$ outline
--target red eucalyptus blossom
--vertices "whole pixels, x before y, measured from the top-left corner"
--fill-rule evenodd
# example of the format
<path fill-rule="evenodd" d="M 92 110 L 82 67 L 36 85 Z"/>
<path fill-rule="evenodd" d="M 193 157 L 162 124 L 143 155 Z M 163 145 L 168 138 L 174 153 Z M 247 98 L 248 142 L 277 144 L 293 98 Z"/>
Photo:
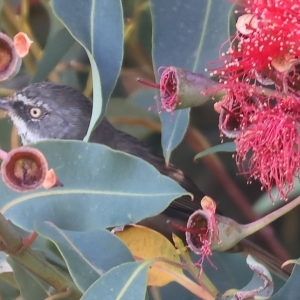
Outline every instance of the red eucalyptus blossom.
<path fill-rule="evenodd" d="M 239 79 L 247 82 L 252 79 L 256 79 L 264 84 L 272 82 L 270 79 L 277 85 L 282 87 L 277 77 L 281 78 L 285 76 L 284 72 L 290 71 L 294 64 L 297 64 L 300 56 L 300 0 L 249 0 L 238 4 L 245 8 L 238 13 L 244 13 L 244 15 L 240 16 L 236 24 L 237 32 L 230 43 L 229 49 L 222 53 L 221 66 L 215 70 L 214 74 L 220 75 L 222 83 L 233 82 Z"/>
<path fill-rule="evenodd" d="M 220 66 L 214 69 L 212 74 L 218 74 L 222 89 L 226 89 L 226 94 L 216 108 L 220 112 L 219 125 L 222 134 L 235 139 L 237 153 L 236 161 L 241 173 L 247 175 L 250 182 L 252 178 L 259 180 L 264 188 L 270 193 L 273 186 L 278 187 L 278 196 L 286 200 L 293 187 L 294 178 L 300 178 L 300 139 L 299 135 L 300 109 L 300 0 L 244 0 L 238 4 L 243 8 L 235 13 L 241 14 L 236 23 L 237 34 L 231 38 L 229 48 L 221 55 Z M 260 85 L 275 84 L 276 91 L 266 93 Z"/>
<path fill-rule="evenodd" d="M 251 124 L 248 128 L 238 135 L 235 141 L 237 146 L 237 157 L 236 155 L 237 164 L 241 167 L 250 149 L 252 153 L 250 160 L 248 163 L 248 169 L 245 173 L 250 175 L 253 179 L 259 179 L 263 187 L 270 193 L 273 185 L 277 186 L 279 195 L 282 199 L 287 199 L 288 195 L 294 186 L 294 177 L 300 179 L 300 167 L 299 163 L 300 153 L 300 138 L 299 134 L 300 116 L 300 103 L 298 99 L 290 97 L 283 99 L 276 99 L 277 104 L 273 107 L 267 103 L 262 109 L 257 110 L 251 119 Z"/>
<path fill-rule="evenodd" d="M 300 152 L 300 138 L 299 134 L 300 116 L 300 102 L 298 98 L 293 96 L 284 97 L 286 98 L 265 96 L 254 91 L 243 89 L 244 85 L 240 84 L 236 84 L 236 89 L 230 89 L 222 102 L 221 101 L 220 126 L 221 132 L 227 136 L 235 139 L 237 151 L 236 158 L 237 163 L 242 173 L 253 179 L 258 179 L 266 190 L 270 193 L 274 184 L 278 189 L 278 196 L 286 200 L 289 193 L 293 188 L 294 177 L 300 178 L 300 166 L 299 162 Z"/>

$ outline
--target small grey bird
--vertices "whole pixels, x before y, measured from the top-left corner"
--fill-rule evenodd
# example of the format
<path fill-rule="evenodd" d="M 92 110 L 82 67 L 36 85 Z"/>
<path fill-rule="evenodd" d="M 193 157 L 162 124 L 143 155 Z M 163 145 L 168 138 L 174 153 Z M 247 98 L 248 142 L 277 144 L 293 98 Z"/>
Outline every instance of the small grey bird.
<path fill-rule="evenodd" d="M 82 140 L 85 136 L 87 132 L 92 112 L 92 105 L 90 101 L 78 91 L 68 86 L 47 82 L 31 84 L 18 92 L 10 99 L 0 99 L 0 108 L 6 111 L 16 127 L 21 138 L 23 144 L 32 143 L 47 139 L 65 139 Z M 127 134 L 114 128 L 105 118 L 91 134 L 90 142 L 100 143 L 117 150 L 123 151 L 141 158 L 156 167 L 159 172 L 170 177 L 179 183 L 181 186 L 194 195 L 194 201 L 191 201 L 190 197 L 182 197 L 173 201 L 168 209 L 160 216 L 156 218 L 154 223 L 152 217 L 145 221 L 144 224 L 163 233 L 169 237 L 171 232 L 177 229 L 165 225 L 166 219 L 170 217 L 177 222 L 186 222 L 188 217 L 196 210 L 200 208 L 199 204 L 204 195 L 194 183 L 181 171 L 171 165 L 167 167 L 162 156 L 158 156 L 153 154 L 150 149 L 138 140 Z M 278 271 L 279 262 L 267 253 L 246 240 L 240 243 L 240 250 L 246 250 L 253 253 L 253 249 L 261 255 L 263 260 L 268 259 L 267 264 L 273 267 L 276 262 L 275 270 Z"/>
<path fill-rule="evenodd" d="M 85 136 L 87 132 L 92 112 L 92 103 L 81 93 L 75 89 L 67 86 L 49 82 L 42 82 L 30 85 L 15 93 L 11 99 L 0 99 L 0 108 L 6 111 L 16 127 L 24 145 L 47 139 L 59 139 L 82 140 Z M 163 174 L 168 176 L 175 180 L 184 188 L 193 194 L 195 198 L 200 200 L 204 195 L 195 184 L 180 171 L 171 165 L 167 167 L 163 157 L 154 155 L 150 149 L 141 142 L 130 135 L 116 129 L 104 118 L 91 135 L 90 142 L 99 143 L 106 145 L 116 150 L 123 151 L 141 158 L 153 165 Z M 167 213 L 179 215 L 185 220 L 197 209 L 199 209 L 199 201 L 192 202 L 189 197 L 182 197 L 172 203 Z"/>

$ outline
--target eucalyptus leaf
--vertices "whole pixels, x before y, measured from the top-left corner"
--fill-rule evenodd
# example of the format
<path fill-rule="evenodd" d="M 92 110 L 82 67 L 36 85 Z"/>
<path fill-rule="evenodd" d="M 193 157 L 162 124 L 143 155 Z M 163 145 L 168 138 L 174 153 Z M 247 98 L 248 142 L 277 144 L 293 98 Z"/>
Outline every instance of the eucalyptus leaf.
<path fill-rule="evenodd" d="M 6 260 L 6 256 L 4 252 L 0 252 L 0 274 L 7 273 L 8 273 L 12 272 L 12 268 L 10 266 L 7 262 Z"/>
<path fill-rule="evenodd" d="M 189 113 L 189 109 L 182 109 L 174 112 L 171 116 L 168 112 L 163 112 L 160 114 L 162 125 L 162 147 L 164 156 L 167 164 L 169 163 L 172 151 L 177 147 L 183 138 L 187 129 L 188 125 Z"/>
<path fill-rule="evenodd" d="M 64 141 L 55 140 L 51 141 L 45 141 L 32 145 L 41 151 L 45 156 L 49 165 L 53 169 L 64 186 L 53 188 L 49 190 L 39 189 L 31 193 L 22 194 L 11 191 L 0 181 L 0 191 L 1 195 L 0 204 L 2 208 L 1 212 L 18 226 L 32 232 L 34 222 L 41 221 L 50 221 L 62 229 L 78 231 L 117 226 L 137 222 L 148 217 L 154 216 L 166 209 L 173 200 L 188 193 L 170 178 L 160 174 L 153 166 L 141 159 L 122 152 L 115 151 L 108 147 L 99 144 L 87 143 L 80 141 Z"/>
<path fill-rule="evenodd" d="M 2 0 L 0 0 L 0 12 L 2 9 Z M 0 22 L 0 29 L 2 27 Z"/>
<path fill-rule="evenodd" d="M 197 160 L 207 155 L 208 155 L 220 152 L 235 152 L 236 150 L 236 144 L 233 142 L 229 142 L 227 143 L 223 143 L 219 145 L 214 146 L 208 149 L 197 154 L 194 158 L 194 160 Z"/>
<path fill-rule="evenodd" d="M 50 21 L 49 28 L 48 40 L 52 38 L 57 32 L 61 30 L 64 26 L 57 18 L 53 11 L 50 1 L 42 1 L 41 3 L 46 11 L 47 11 L 48 16 Z"/>
<path fill-rule="evenodd" d="M 3 3 L 2 0 L 0 0 L 0 11 L 1 13 Z M 2 24 L 0 22 L 0 28 L 2 28 Z"/>
<path fill-rule="evenodd" d="M 4 281 L 3 282 L 1 277 L 0 279 L 0 292 L 1 300 L 13 300 L 17 299 L 17 298 L 20 294 L 19 290 L 16 288 L 14 288 L 9 284 Z"/>
<path fill-rule="evenodd" d="M 58 248 L 68 266 L 71 275 L 74 281 L 81 291 L 85 291 L 90 285 L 111 268 L 125 262 L 133 261 L 134 260 L 130 252 L 124 244 L 115 236 L 107 230 L 96 229 L 96 230 L 84 232 L 78 232 L 62 230 L 53 224 L 49 222 L 42 223 L 38 222 L 35 226 L 36 231 L 44 237 L 52 241 Z"/>
<path fill-rule="evenodd" d="M 50 286 L 40 279 L 33 274 L 26 270 L 20 263 L 16 262 L 13 258 L 9 257 L 8 256 L 8 261 L 11 266 L 12 267 L 14 272 L 14 276 L 20 288 L 21 295 L 24 300 L 40 299 L 44 299 L 50 296 Z"/>
<path fill-rule="evenodd" d="M 153 61 L 155 70 L 162 66 L 174 66 L 191 71 L 199 73 L 203 73 L 208 62 L 217 60 L 219 55 L 219 49 L 222 44 L 228 37 L 228 18 L 232 4 L 227 1 L 211 0 L 191 0 L 187 1 L 177 0 L 150 0 L 153 25 Z M 178 145 L 182 141 L 189 122 L 189 108 L 183 112 L 176 112 L 171 116 L 168 114 L 161 114 L 162 130 L 163 140 L 162 144 L 166 160 L 169 161 L 171 153 Z M 173 127 L 168 123 L 175 124 Z"/>
<path fill-rule="evenodd" d="M 280 201 L 275 201 L 274 203 L 270 201 L 270 197 L 269 193 L 265 193 L 260 197 L 258 198 L 252 207 L 253 211 L 255 212 L 257 216 L 263 216 L 273 211 L 274 211 L 280 207 L 281 207 L 286 204 Z M 289 195 L 289 199 L 292 200 L 299 196 L 300 194 L 300 184 L 299 179 L 295 177 L 293 182 L 294 186 L 293 190 L 291 191 Z M 274 200 L 278 194 L 278 189 L 274 186 L 271 191 L 272 196 Z"/>
<path fill-rule="evenodd" d="M 239 299 L 243 300 L 250 299 L 269 299 L 273 292 L 274 286 L 271 274 L 269 272 L 263 265 L 259 263 L 249 254 L 246 261 L 252 271 L 254 272 L 251 280 L 245 287 L 241 289 L 231 297 L 228 297 L 229 300 Z"/>
<path fill-rule="evenodd" d="M 159 128 L 159 119 L 155 113 L 155 109 L 149 111 L 149 107 L 153 106 L 154 93 L 153 89 L 142 89 L 130 95 L 130 97 L 125 101 L 121 98 L 112 98 L 109 102 L 107 109 L 106 117 L 111 120 L 113 124 L 116 128 L 121 130 L 139 139 L 143 139 L 147 134 L 152 133 L 153 129 L 144 125 L 149 121 L 157 123 Z M 127 120 L 139 121 L 136 123 L 127 122 Z M 115 118 L 118 120 L 119 117 L 122 122 L 115 122 Z M 122 121 L 124 117 L 129 119 L 126 119 L 123 123 Z"/>
<path fill-rule="evenodd" d="M 14 276 L 13 271 L 13 270 L 7 261 L 7 256 L 4 252 L 0 252 L 0 295 L 2 300 L 6 297 L 3 294 L 3 286 L 6 286 L 5 291 L 11 291 L 16 297 L 16 293 L 14 293 L 14 291 L 18 293 L 19 287 Z M 5 285 L 9 285 L 9 289 L 7 286 Z"/>
<path fill-rule="evenodd" d="M 104 115 L 108 99 L 116 83 L 121 67 L 123 56 L 123 17 L 121 0 L 100 0 L 102 1 L 88 0 L 84 1 L 78 0 L 52 0 L 53 9 L 55 13 L 74 37 L 86 50 L 91 64 L 93 75 L 93 94 L 94 104 L 91 122 L 87 136 L 87 140 L 98 120 Z"/>
<path fill-rule="evenodd" d="M 280 300 L 284 299 L 293 300 L 297 300 L 299 299 L 300 291 L 299 280 L 300 282 L 300 267 L 299 265 L 300 261 L 298 258 L 298 264 L 295 264 L 291 275 L 289 279 L 285 284 L 274 296 L 269 299 L 274 300 Z"/>
<path fill-rule="evenodd" d="M 139 90 L 132 94 L 131 94 L 129 99 L 127 100 L 134 104 L 138 106 L 142 109 L 146 111 L 154 117 L 157 117 L 158 115 L 156 107 L 154 103 L 155 91 L 155 90 L 147 88 L 141 90 Z"/>
<path fill-rule="evenodd" d="M 71 47 L 75 42 L 74 38 L 73 38 L 65 27 L 63 27 L 58 31 L 49 39 L 48 38 L 47 44 L 43 52 L 43 55 L 39 63 L 36 71 L 30 83 L 39 82 L 45 80 L 61 60 L 66 53 Z"/>
<path fill-rule="evenodd" d="M 11 137 L 12 123 L 6 118 L 0 118 L 0 126 L 1 130 L 0 135 L 0 148 L 5 151 L 8 151 L 10 148 Z"/>
<path fill-rule="evenodd" d="M 86 292 L 82 297 L 81 300 L 103 299 L 107 300 L 124 299 L 144 300 L 145 299 L 147 283 L 147 274 L 150 262 L 146 261 L 142 262 L 132 262 L 123 264 L 112 269 L 94 283 Z"/>

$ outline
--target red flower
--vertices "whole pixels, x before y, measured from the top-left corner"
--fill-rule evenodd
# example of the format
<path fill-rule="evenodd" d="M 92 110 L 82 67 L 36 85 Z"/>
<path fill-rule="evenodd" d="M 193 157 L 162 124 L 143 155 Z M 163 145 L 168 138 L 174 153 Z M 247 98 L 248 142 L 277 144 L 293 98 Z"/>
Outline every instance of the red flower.
<path fill-rule="evenodd" d="M 271 190 L 274 185 L 278 188 L 278 196 L 287 199 L 288 195 L 294 186 L 294 178 L 300 178 L 300 138 L 299 134 L 300 116 L 300 101 L 295 97 L 290 96 L 285 98 L 276 97 L 272 98 L 264 96 L 255 92 L 251 93 L 246 90 L 242 90 L 243 85 L 237 85 L 237 89 L 229 91 L 222 103 L 222 107 L 220 115 L 220 128 L 223 133 L 230 137 L 235 137 L 236 146 L 237 148 L 236 161 L 241 173 L 247 175 L 249 178 L 258 179 L 262 185 L 270 194 Z"/>
<path fill-rule="evenodd" d="M 221 132 L 228 137 L 235 139 L 237 150 L 236 161 L 240 171 L 251 179 L 258 179 L 266 190 L 270 193 L 273 186 L 278 187 L 278 196 L 287 199 L 289 193 L 294 187 L 294 178 L 300 178 L 300 97 L 300 0 L 244 0 L 240 5 L 244 8 L 238 13 L 243 13 L 236 22 L 237 33 L 232 39 L 228 50 L 222 54 L 221 66 L 215 68 L 213 74 L 219 76 L 222 89 L 226 89 L 227 93 L 217 108 L 220 112 L 219 125 Z M 268 91 L 274 95 L 267 97 L 264 90 L 256 85 L 275 84 L 276 92 Z"/>
<path fill-rule="evenodd" d="M 231 42 L 228 50 L 224 53 L 222 53 L 221 66 L 215 70 L 220 77 L 222 82 L 235 82 L 238 78 L 248 82 L 252 79 L 257 79 L 260 81 L 265 77 L 269 77 L 277 84 L 276 77 L 280 77 L 281 73 L 289 70 L 300 55 L 300 0 L 249 0 L 241 4 L 244 6 L 244 14 L 238 20 L 236 25 L 237 33 Z M 270 76 L 270 72 L 274 72 L 273 76 Z"/>

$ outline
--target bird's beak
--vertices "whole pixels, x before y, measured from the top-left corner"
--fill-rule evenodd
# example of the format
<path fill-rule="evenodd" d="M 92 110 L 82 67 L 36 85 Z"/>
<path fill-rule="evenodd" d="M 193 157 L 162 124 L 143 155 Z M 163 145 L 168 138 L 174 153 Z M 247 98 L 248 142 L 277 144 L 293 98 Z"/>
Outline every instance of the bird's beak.
<path fill-rule="evenodd" d="M 12 103 L 13 101 L 5 99 L 0 99 L 0 109 L 1 109 L 8 112 L 12 111 L 13 109 Z"/>

